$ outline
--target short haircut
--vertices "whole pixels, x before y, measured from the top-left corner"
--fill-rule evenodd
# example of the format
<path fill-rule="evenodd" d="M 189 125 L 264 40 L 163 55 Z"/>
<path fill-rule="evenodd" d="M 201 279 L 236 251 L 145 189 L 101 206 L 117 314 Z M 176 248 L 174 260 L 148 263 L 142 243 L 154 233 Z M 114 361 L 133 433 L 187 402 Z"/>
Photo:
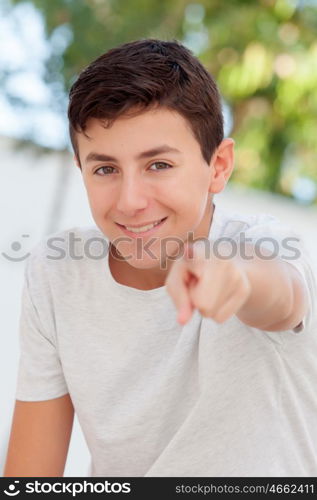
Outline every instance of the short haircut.
<path fill-rule="evenodd" d="M 139 113 L 153 107 L 163 107 L 179 113 L 188 123 L 200 147 L 203 158 L 209 164 L 213 153 L 223 138 L 223 119 L 219 91 L 213 78 L 192 52 L 177 41 L 165 41 L 154 39 L 143 39 L 123 44 L 111 49 L 96 59 L 83 70 L 71 88 L 68 112 L 70 137 L 75 154 L 79 162 L 76 133 L 84 133 L 88 119 L 95 118 L 104 121 L 108 127 L 121 115 L 134 112 Z"/>

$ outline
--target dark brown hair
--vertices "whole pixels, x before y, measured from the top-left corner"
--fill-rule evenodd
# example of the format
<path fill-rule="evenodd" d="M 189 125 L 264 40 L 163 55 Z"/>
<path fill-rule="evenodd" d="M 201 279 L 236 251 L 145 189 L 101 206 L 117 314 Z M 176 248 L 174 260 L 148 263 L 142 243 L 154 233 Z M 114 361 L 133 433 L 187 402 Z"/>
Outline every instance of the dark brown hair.
<path fill-rule="evenodd" d="M 120 115 L 135 110 L 139 112 L 151 107 L 160 106 L 176 111 L 187 120 L 197 141 L 200 145 L 203 158 L 209 163 L 214 151 L 223 139 L 223 120 L 220 97 L 215 81 L 196 57 L 185 47 L 177 41 L 164 41 L 153 39 L 144 39 L 127 43 L 112 49 L 99 57 L 83 70 L 71 88 L 68 112 L 70 136 L 74 150 L 79 162 L 76 133 L 85 133 L 85 128 L 88 118 L 104 119 L 108 127 Z"/>

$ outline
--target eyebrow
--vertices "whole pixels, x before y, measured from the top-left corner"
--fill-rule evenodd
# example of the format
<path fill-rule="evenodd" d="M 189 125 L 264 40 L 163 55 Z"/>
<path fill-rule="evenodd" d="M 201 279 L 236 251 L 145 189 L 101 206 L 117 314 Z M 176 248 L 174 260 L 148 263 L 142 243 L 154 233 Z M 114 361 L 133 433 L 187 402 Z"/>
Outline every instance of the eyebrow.
<path fill-rule="evenodd" d="M 171 153 L 182 154 L 178 149 L 171 147 L 167 145 L 162 145 L 149 150 L 142 152 L 134 158 L 138 160 L 144 159 L 164 153 Z M 115 157 L 100 153 L 94 152 L 90 152 L 87 156 L 85 160 L 86 164 L 93 161 L 112 161 L 116 162 L 118 161 Z"/>

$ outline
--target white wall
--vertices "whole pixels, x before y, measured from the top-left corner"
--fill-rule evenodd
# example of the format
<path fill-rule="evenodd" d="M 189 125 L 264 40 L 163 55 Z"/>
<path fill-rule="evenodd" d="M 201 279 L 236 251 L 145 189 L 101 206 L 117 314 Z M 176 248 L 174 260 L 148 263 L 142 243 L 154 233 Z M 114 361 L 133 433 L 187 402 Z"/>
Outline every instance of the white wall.
<path fill-rule="evenodd" d="M 9 261 L 3 254 L 4 253 L 12 258 L 22 258 L 45 234 L 76 225 L 86 225 L 93 224 L 81 178 L 80 170 L 76 168 L 70 155 L 50 154 L 40 156 L 38 151 L 30 149 L 19 150 L 14 140 L 0 138 L 0 184 L 1 188 L 0 197 L 0 296 L 2 327 L 1 331 L 0 366 L 1 383 L 0 387 L 1 413 L 0 444 L 0 470 L 3 469 L 13 409 L 19 350 L 18 341 L 18 321 L 25 260 L 18 262 Z M 76 418 L 65 471 L 65 476 L 86 476 L 88 471 L 89 455 Z M 57 187 L 60 183 L 62 169 L 70 174 L 68 176 L 64 174 L 62 179 L 61 200 L 55 199 Z M 22 245 L 19 251 L 11 249 L 12 242 L 18 242 Z M 21 235 L 29 235 L 27 238 Z"/>
<path fill-rule="evenodd" d="M 0 179 L 0 222 L 1 226 L 0 243 L 0 295 L 2 326 L 0 356 L 0 370 L 1 382 L 0 393 L 2 412 L 0 435 L 0 469 L 3 468 L 13 409 L 18 359 L 18 324 L 21 293 L 25 261 L 13 262 L 6 258 L 3 253 L 13 258 L 23 257 L 43 236 L 52 232 L 74 226 L 94 224 L 89 208 L 80 172 L 75 166 L 71 156 L 54 153 L 39 156 L 30 149 L 18 150 L 15 140 L 0 138 L 0 154 L 1 158 Z M 225 193 L 218 196 L 217 204 L 237 212 L 265 212 L 275 215 L 287 223 L 292 225 L 302 234 L 307 246 L 310 250 L 317 269 L 317 210 L 297 205 L 293 202 L 276 196 L 229 187 Z M 76 418 L 64 476 L 84 476 L 88 475 L 89 454 Z M 13 241 L 21 244 L 20 251 L 10 248 Z"/>

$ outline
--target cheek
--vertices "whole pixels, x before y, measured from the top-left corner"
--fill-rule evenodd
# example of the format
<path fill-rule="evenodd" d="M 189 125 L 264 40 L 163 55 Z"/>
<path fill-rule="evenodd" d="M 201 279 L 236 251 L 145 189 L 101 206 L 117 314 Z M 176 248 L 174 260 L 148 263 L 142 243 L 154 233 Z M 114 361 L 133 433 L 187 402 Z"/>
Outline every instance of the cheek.
<path fill-rule="evenodd" d="M 208 197 L 208 191 L 206 185 L 202 186 L 193 183 L 190 189 L 187 190 L 178 188 L 170 192 L 170 198 L 174 211 L 181 215 L 184 220 L 188 220 L 193 221 L 197 218 L 201 216 L 205 210 Z"/>
<path fill-rule="evenodd" d="M 112 202 L 112 198 L 111 191 L 103 189 L 99 186 L 97 186 L 86 184 L 87 195 L 89 202 L 91 208 L 94 213 L 100 213 L 110 207 Z"/>
<path fill-rule="evenodd" d="M 173 199 L 178 200 L 181 202 L 185 199 L 188 203 L 189 200 L 197 200 L 203 197 L 208 190 L 209 180 L 209 172 L 205 166 L 198 165 L 196 170 L 187 168 L 179 175 L 173 179 L 168 184 L 167 189 L 170 198 L 173 197 Z"/>

